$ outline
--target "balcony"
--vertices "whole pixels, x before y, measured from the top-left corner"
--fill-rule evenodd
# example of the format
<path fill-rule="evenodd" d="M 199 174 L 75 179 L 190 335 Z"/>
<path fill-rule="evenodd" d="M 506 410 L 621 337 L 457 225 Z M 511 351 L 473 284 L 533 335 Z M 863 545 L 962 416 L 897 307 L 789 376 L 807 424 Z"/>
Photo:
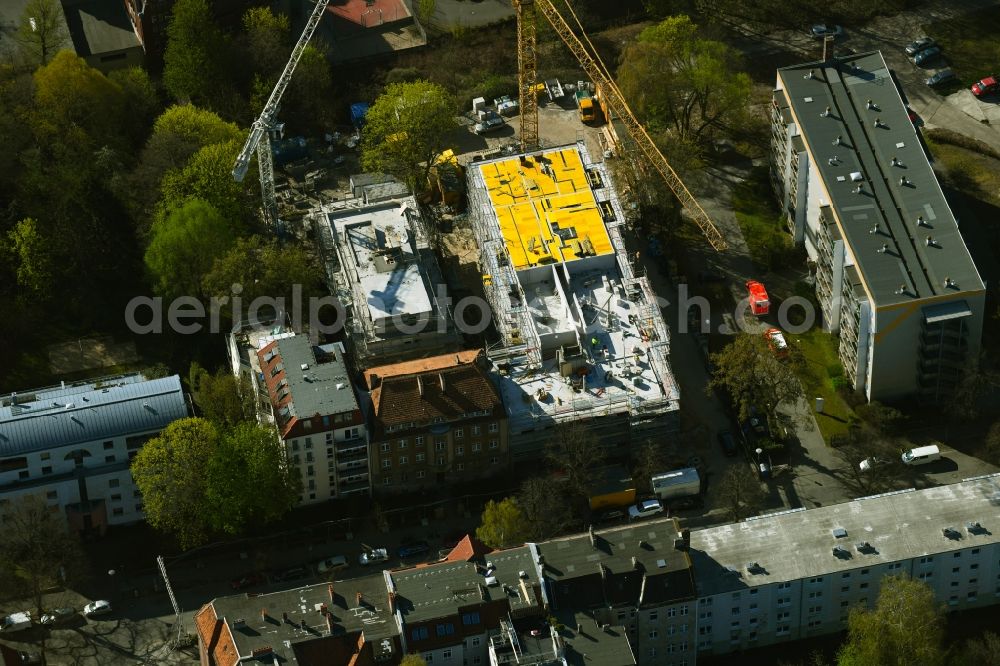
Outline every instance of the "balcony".
<path fill-rule="evenodd" d="M 363 462 L 366 467 L 368 463 L 368 454 L 365 448 L 347 453 L 341 453 L 336 456 L 337 469 L 345 469 L 349 466 L 353 466 L 356 467 L 358 462 Z"/>
<path fill-rule="evenodd" d="M 369 491 L 369 484 L 367 479 L 367 475 L 365 475 L 365 479 L 340 484 L 338 487 L 338 494 L 342 496 L 347 494 L 366 493 Z"/>
<path fill-rule="evenodd" d="M 348 454 L 360 451 L 367 453 L 368 444 L 366 439 L 363 437 L 356 437 L 356 438 L 345 440 L 335 442 L 335 448 L 338 459 L 343 454 Z"/>

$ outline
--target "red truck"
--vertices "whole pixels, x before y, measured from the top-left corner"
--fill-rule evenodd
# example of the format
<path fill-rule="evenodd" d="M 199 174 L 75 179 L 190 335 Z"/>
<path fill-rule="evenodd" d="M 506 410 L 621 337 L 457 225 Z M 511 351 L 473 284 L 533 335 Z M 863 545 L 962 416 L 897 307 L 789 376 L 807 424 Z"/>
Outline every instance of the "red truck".
<path fill-rule="evenodd" d="M 770 305 L 769 298 L 764 285 L 760 281 L 748 280 L 746 285 L 751 313 L 757 316 L 768 314 Z"/>

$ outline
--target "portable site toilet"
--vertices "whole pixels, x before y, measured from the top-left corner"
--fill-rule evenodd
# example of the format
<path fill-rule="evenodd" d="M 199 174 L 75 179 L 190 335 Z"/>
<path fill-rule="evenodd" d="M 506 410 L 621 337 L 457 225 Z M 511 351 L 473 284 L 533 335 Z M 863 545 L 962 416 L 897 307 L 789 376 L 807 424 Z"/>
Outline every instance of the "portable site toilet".
<path fill-rule="evenodd" d="M 757 316 L 769 314 L 769 298 L 764 285 L 760 282 L 754 280 L 746 281 L 750 310 L 752 314 Z"/>

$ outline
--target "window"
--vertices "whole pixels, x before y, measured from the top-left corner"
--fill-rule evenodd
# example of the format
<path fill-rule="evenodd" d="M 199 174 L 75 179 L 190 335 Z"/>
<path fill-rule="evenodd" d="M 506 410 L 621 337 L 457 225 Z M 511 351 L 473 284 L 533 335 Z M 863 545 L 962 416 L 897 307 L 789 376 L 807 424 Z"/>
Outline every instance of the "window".
<path fill-rule="evenodd" d="M 480 644 L 480 638 L 478 637 L 473 637 L 471 643 L 473 647 L 478 647 Z"/>
<path fill-rule="evenodd" d="M 500 460 L 499 457 L 493 456 L 495 457 L 491 457 L 490 462 L 494 465 L 499 464 Z"/>
<path fill-rule="evenodd" d="M 103 442 L 103 449 L 106 450 L 110 450 L 114 448 L 114 442 L 112 441 L 107 441 Z"/>
<path fill-rule="evenodd" d="M 780 636 L 782 635 L 786 635 L 790 633 L 790 625 L 781 625 L 776 628 L 776 635 Z"/>
<path fill-rule="evenodd" d="M 118 487 L 119 487 L 120 483 L 120 479 L 110 479 L 108 483 L 109 487 L 113 488 Z"/>
<path fill-rule="evenodd" d="M 813 577 L 808 580 L 809 583 L 813 584 L 817 584 L 823 582 L 823 577 Z"/>
<path fill-rule="evenodd" d="M 861 575 L 865 575 L 869 574 L 870 571 L 871 570 L 866 568 L 861 570 Z"/>
<path fill-rule="evenodd" d="M 457 439 L 462 439 L 464 436 L 464 429 L 460 428 L 457 428 L 454 432 L 454 438 Z"/>
<path fill-rule="evenodd" d="M 734 615 L 739 615 L 741 611 L 739 607 L 733 607 L 731 610 L 731 614 Z"/>
<path fill-rule="evenodd" d="M 737 620 L 731 622 L 731 628 L 739 628 L 741 623 L 739 622 L 741 621 Z"/>
<path fill-rule="evenodd" d="M 52 500 L 57 499 L 58 495 L 57 491 L 48 491 L 46 497 L 47 495 L 47 499 Z"/>
<path fill-rule="evenodd" d="M 699 627 L 699 635 L 703 635 L 703 636 L 711 633 L 712 631 L 712 625 L 706 625 L 708 626 L 703 626 Z"/>
<path fill-rule="evenodd" d="M 649 638 L 652 639 L 656 639 L 658 638 L 658 634 L 657 630 L 653 630 L 649 632 Z"/>
<path fill-rule="evenodd" d="M 495 422 L 491 423 L 490 422 L 488 429 L 489 433 L 497 433 L 498 431 L 498 424 Z"/>
<path fill-rule="evenodd" d="M 849 606 L 849 601 L 845 600 L 840 603 L 841 607 L 845 607 Z"/>
<path fill-rule="evenodd" d="M 960 558 L 962 554 L 961 552 L 956 552 L 953 554 L 953 558 Z"/>
<path fill-rule="evenodd" d="M 312 449 L 313 444 L 312 441 L 311 437 L 306 437 L 305 440 L 305 449 L 308 450 Z"/>
<path fill-rule="evenodd" d="M 850 589 L 850 586 L 844 586 L 841 588 L 841 592 L 844 593 L 848 593 Z"/>
<path fill-rule="evenodd" d="M 475 453 L 481 452 L 482 448 L 482 444 L 477 442 L 472 445 L 472 452 Z"/>
<path fill-rule="evenodd" d="M 789 589 L 791 584 L 790 582 L 784 582 L 778 584 L 777 589 L 781 590 L 784 589 Z"/>
<path fill-rule="evenodd" d="M 969 580 L 969 585 L 975 585 L 978 583 L 978 579 L 974 578 L 973 578 Z"/>
<path fill-rule="evenodd" d="M 712 611 L 704 611 L 706 612 L 701 612 L 699 615 L 699 619 L 710 619 L 712 616 Z"/>
<path fill-rule="evenodd" d="M 784 597 L 782 598 L 778 598 L 777 602 L 777 606 L 780 607 L 784 607 L 789 605 L 790 603 L 790 597 Z"/>
<path fill-rule="evenodd" d="M 822 607 L 823 606 L 819 605 L 818 606 L 810 607 L 808 611 L 809 614 L 814 614 L 819 613 L 822 611 Z"/>
<path fill-rule="evenodd" d="M 457 463 L 456 466 L 456 471 L 462 472 L 465 468 L 464 463 Z"/>
<path fill-rule="evenodd" d="M 675 634 L 676 628 L 674 625 L 669 625 L 667 628 L 667 634 L 671 636 Z M 687 626 L 685 625 L 681 625 L 685 627 Z"/>
<path fill-rule="evenodd" d="M 822 597 L 822 591 L 817 591 L 813 592 L 811 592 L 807 595 L 810 599 Z"/>
<path fill-rule="evenodd" d="M 416 478 L 419 479 L 424 479 L 427 473 L 423 470 L 418 470 L 416 473 Z"/>
<path fill-rule="evenodd" d="M 416 436 L 415 439 L 415 444 L 416 446 L 420 446 L 424 445 L 424 436 Z"/>
<path fill-rule="evenodd" d="M 436 634 L 440 637 L 449 635 L 454 634 L 454 623 L 444 623 L 436 625 Z"/>
<path fill-rule="evenodd" d="M 932 577 L 933 576 L 933 572 L 926 572 L 918 574 L 918 579 L 924 580 Z"/>
<path fill-rule="evenodd" d="M 649 655 L 651 658 L 656 656 L 656 649 L 655 647 L 651 647 L 650 649 L 649 647 Z"/>
<path fill-rule="evenodd" d="M 414 628 L 411 633 L 412 640 L 422 640 L 428 638 L 428 627 L 420 627 L 418 628 Z"/>
<path fill-rule="evenodd" d="M 479 425 L 473 425 L 471 428 L 471 433 L 473 436 L 477 436 L 481 434 L 481 429 Z"/>
<path fill-rule="evenodd" d="M 435 443 L 435 450 L 438 451 L 444 451 L 446 447 L 446 442 L 443 440 L 437 440 Z"/>
<path fill-rule="evenodd" d="M 402 439 L 398 440 L 398 448 L 401 449 L 406 449 L 408 445 L 408 441 L 405 439 Z"/>
<path fill-rule="evenodd" d="M 489 444 L 489 448 L 492 449 L 496 449 L 500 446 L 497 440 L 490 440 Z"/>
<path fill-rule="evenodd" d="M 470 612 L 462 615 L 462 623 L 467 626 L 472 625 L 477 625 L 481 623 L 480 614 L 477 612 Z"/>
<path fill-rule="evenodd" d="M 977 555 L 980 553 L 980 549 L 978 548 L 976 548 L 971 550 L 971 554 L 973 555 Z"/>
<path fill-rule="evenodd" d="M 452 655 L 452 650 L 450 649 L 446 649 L 442 651 L 442 658 L 447 659 L 451 659 Z"/>
<path fill-rule="evenodd" d="M 421 655 L 423 658 L 425 663 L 432 663 L 433 659 L 433 653 L 429 653 Z"/>
<path fill-rule="evenodd" d="M 842 574 L 842 578 L 845 579 L 849 579 L 851 576 L 850 572 L 846 572 Z"/>
<path fill-rule="evenodd" d="M 392 477 L 390 476 L 385 476 L 382 480 L 382 485 L 387 486 L 391 485 L 392 483 Z"/>
<path fill-rule="evenodd" d="M 680 615 L 683 616 L 687 616 L 689 611 L 688 606 L 684 606 L 680 608 Z"/>
<path fill-rule="evenodd" d="M 860 584 L 860 589 L 865 590 L 863 589 L 868 589 L 870 583 L 864 582 Z"/>
<path fill-rule="evenodd" d="M 141 503 L 137 503 L 139 504 L 135 504 L 135 511 L 141 513 L 142 513 L 144 509 L 144 505 Z"/>
<path fill-rule="evenodd" d="M 437 459 L 437 466 L 444 466 L 446 461 L 445 457 L 440 455 Z"/>
<path fill-rule="evenodd" d="M 970 570 L 977 570 L 979 565 L 974 563 L 969 566 Z"/>
<path fill-rule="evenodd" d="M 114 508 L 112 512 L 114 516 L 122 516 L 124 512 L 123 508 L 117 507 L 119 508 Z"/>
<path fill-rule="evenodd" d="M 307 476 L 314 476 L 315 474 L 315 470 L 313 465 L 308 465 L 307 468 Z"/>
<path fill-rule="evenodd" d="M 736 593 L 732 593 L 732 600 L 735 601 L 739 601 L 741 595 L 740 592 L 734 592 Z"/>
<path fill-rule="evenodd" d="M 380 450 L 382 453 L 386 453 L 390 452 L 391 447 L 389 443 L 382 443 L 380 446 Z"/>
<path fill-rule="evenodd" d="M 330 416 L 325 414 L 322 418 L 322 423 L 324 427 L 329 427 L 330 425 Z"/>
<path fill-rule="evenodd" d="M 977 593 L 976 591 L 972 591 L 967 594 L 967 601 L 976 601 L 977 599 Z"/>
<path fill-rule="evenodd" d="M 110 496 L 111 501 L 121 501 L 122 497 L 123 496 L 119 493 L 115 493 Z"/>
<path fill-rule="evenodd" d="M 949 597 L 949 599 L 948 604 L 952 606 L 957 605 L 958 603 L 958 599 L 957 595 L 953 595 Z"/>
<path fill-rule="evenodd" d="M 387 469 L 392 467 L 392 461 L 387 459 L 382 461 L 382 465 L 383 469 Z"/>
<path fill-rule="evenodd" d="M 418 462 L 423 462 L 427 456 L 423 453 L 417 453 L 415 457 L 415 461 Z"/>
<path fill-rule="evenodd" d="M 952 573 L 957 573 L 960 571 L 960 567 L 953 567 L 952 569 Z"/>
<path fill-rule="evenodd" d="M 658 611 L 650 611 L 649 614 L 648 619 L 650 622 L 654 622 L 658 621 Z"/>
<path fill-rule="evenodd" d="M 933 556 L 927 556 L 919 558 L 919 562 L 921 564 L 929 563 L 933 562 Z"/>
<path fill-rule="evenodd" d="M 750 590 L 750 596 L 757 595 L 759 591 L 757 588 L 754 588 Z"/>
<path fill-rule="evenodd" d="M 400 456 L 399 459 L 399 465 L 404 465 L 408 463 L 408 456 Z"/>
<path fill-rule="evenodd" d="M 455 454 L 456 456 L 460 456 L 464 455 L 464 446 L 460 445 L 455 446 Z"/>
<path fill-rule="evenodd" d="M 668 608 L 667 611 L 667 618 L 671 618 L 676 616 L 676 608 Z M 624 619 L 622 616 L 620 619 Z"/>
<path fill-rule="evenodd" d="M 703 598 L 699 600 L 699 604 L 702 605 L 711 605 L 713 601 L 714 600 L 710 597 L 706 597 L 708 598 Z"/>
<path fill-rule="evenodd" d="M 755 610 L 758 608 L 758 604 L 756 603 L 751 603 L 749 607 L 750 610 Z"/>
<path fill-rule="evenodd" d="M 41 470 L 43 475 L 47 475 L 52 473 L 52 467 L 50 466 L 43 466 Z"/>

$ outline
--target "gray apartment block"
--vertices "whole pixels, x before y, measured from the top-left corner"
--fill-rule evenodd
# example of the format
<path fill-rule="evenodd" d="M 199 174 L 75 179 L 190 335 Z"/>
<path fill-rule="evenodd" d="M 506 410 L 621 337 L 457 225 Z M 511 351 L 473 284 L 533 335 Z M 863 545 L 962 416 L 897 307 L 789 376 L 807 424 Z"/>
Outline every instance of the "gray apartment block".
<path fill-rule="evenodd" d="M 773 97 L 771 179 L 796 242 L 803 245 L 815 267 L 816 288 L 824 329 L 840 334 L 839 354 L 849 381 L 871 401 L 916 395 L 934 400 L 954 387 L 970 364 L 978 358 L 986 290 L 927 157 L 889 68 L 878 51 L 779 69 Z"/>
<path fill-rule="evenodd" d="M 721 654 L 843 631 L 851 606 L 872 606 L 878 597 L 881 582 L 886 576 L 904 575 L 926 582 L 949 609 L 960 610 L 991 606 L 1000 600 L 1000 473 L 941 487 L 894 492 L 809 510 L 799 509 L 766 515 L 736 523 L 693 531 L 689 551 L 697 582 L 697 646 L 699 654 Z"/>

